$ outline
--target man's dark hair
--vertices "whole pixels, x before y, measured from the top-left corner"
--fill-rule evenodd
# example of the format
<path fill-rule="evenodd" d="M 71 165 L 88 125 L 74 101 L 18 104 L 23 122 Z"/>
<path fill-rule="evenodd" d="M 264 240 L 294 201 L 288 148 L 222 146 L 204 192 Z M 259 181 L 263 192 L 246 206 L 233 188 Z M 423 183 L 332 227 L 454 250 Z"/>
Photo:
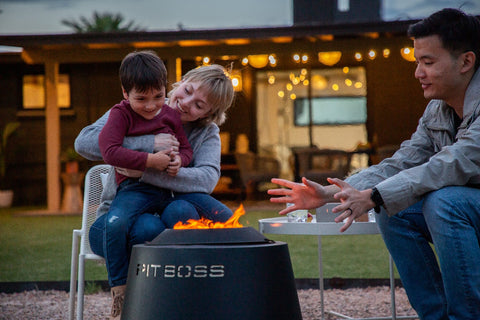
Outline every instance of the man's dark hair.
<path fill-rule="evenodd" d="M 160 90 L 164 87 L 166 90 L 167 82 L 167 72 L 163 62 L 155 52 L 147 50 L 148 51 L 141 51 L 129 53 L 122 61 L 119 71 L 119 76 L 121 84 L 126 92 L 130 92 L 134 88 L 140 92 L 145 92 L 152 89 Z"/>
<path fill-rule="evenodd" d="M 480 21 L 476 16 L 468 15 L 457 9 L 446 8 L 437 12 L 426 18 L 410 26 L 408 30 L 408 36 L 415 38 L 421 38 L 434 35 L 438 35 L 440 37 L 443 47 L 455 55 L 468 51 L 473 51 L 475 55 L 475 71 L 480 65 Z"/>

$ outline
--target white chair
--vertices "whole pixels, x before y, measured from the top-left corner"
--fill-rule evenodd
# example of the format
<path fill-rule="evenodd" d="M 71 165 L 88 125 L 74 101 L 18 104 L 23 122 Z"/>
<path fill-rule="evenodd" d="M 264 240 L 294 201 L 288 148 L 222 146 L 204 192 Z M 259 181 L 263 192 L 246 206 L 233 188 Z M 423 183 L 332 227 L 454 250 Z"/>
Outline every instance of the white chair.
<path fill-rule="evenodd" d="M 69 310 L 69 319 L 73 320 L 75 309 L 76 279 L 78 273 L 78 286 L 77 309 L 77 320 L 83 319 L 83 313 L 85 278 L 85 259 L 102 260 L 104 259 L 91 251 L 89 239 L 89 230 L 96 218 L 96 212 L 100 203 L 100 199 L 103 188 L 102 175 L 106 176 L 110 169 L 109 165 L 102 164 L 90 168 L 85 177 L 84 196 L 82 219 L 82 226 L 80 230 L 76 229 L 73 230 L 71 266 L 70 285 Z"/>

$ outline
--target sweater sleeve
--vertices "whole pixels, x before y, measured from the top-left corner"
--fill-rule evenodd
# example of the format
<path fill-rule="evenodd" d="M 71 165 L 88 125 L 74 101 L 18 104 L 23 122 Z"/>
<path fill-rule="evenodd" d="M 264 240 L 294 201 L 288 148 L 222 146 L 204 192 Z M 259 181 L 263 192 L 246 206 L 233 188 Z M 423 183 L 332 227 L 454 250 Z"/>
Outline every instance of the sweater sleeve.
<path fill-rule="evenodd" d="M 89 160 L 94 161 L 99 161 L 103 160 L 98 141 L 99 134 L 106 123 L 109 116 L 110 111 L 108 111 L 94 123 L 83 128 L 75 140 L 75 149 L 80 155 Z M 123 141 L 123 146 L 128 149 L 153 153 L 154 143 L 154 135 L 145 135 L 143 136 L 135 136 L 125 137 Z"/>
<path fill-rule="evenodd" d="M 179 121 L 175 128 L 175 135 L 180 145 L 179 148 L 179 153 L 181 160 L 181 165 L 182 167 L 186 167 L 191 163 L 193 156 L 193 151 L 187 137 L 183 127 L 180 121 Z"/>
<path fill-rule="evenodd" d="M 216 124 L 211 124 L 199 129 L 195 129 L 188 135 L 193 151 L 193 157 L 192 162 L 189 167 L 182 167 L 174 178 L 163 172 L 147 168 L 144 172 L 141 180 L 147 183 L 165 188 L 177 192 L 196 192 L 211 193 L 215 187 L 220 176 L 220 145 L 219 128 Z"/>
<path fill-rule="evenodd" d="M 134 150 L 123 147 L 123 139 L 128 133 L 128 129 L 131 125 L 131 120 L 125 112 L 119 108 L 115 107 L 111 109 L 107 122 L 99 134 L 99 145 L 103 158 L 105 162 L 114 166 L 131 169 L 140 170 L 145 170 L 148 153 Z"/>

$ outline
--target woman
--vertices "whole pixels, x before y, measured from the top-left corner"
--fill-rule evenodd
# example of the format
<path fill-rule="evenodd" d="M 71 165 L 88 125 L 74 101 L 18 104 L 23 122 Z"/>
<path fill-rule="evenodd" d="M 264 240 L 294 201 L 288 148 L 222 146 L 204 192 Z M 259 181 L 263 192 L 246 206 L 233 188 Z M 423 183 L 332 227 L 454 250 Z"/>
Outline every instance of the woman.
<path fill-rule="evenodd" d="M 90 242 L 92 250 L 98 255 L 109 258 L 107 266 L 113 301 L 110 319 L 119 319 L 120 317 L 128 271 L 129 256 L 133 245 L 150 241 L 166 228 L 171 228 L 177 221 L 185 221 L 191 218 L 197 219 L 201 216 L 218 221 L 226 221 L 232 214 L 231 210 L 210 196 L 220 177 L 220 139 L 218 126 L 225 122 L 225 112 L 232 105 L 234 94 L 232 83 L 224 68 L 218 65 L 198 67 L 188 72 L 181 81 L 174 84 L 169 96 L 168 105 L 180 113 L 183 126 L 193 151 L 193 158 L 189 167 L 181 168 L 176 176 L 172 176 L 167 173 L 148 169 L 140 173 L 132 170 L 118 169 L 125 175 L 138 178 L 142 181 L 172 191 L 173 197 L 162 212 L 141 214 L 133 221 L 124 221 L 126 239 L 108 239 L 108 231 L 112 226 L 107 214 L 109 206 L 116 193 L 115 175 L 112 171 L 106 180 L 102 197 L 102 203 L 97 213 L 97 219 L 90 229 Z M 98 144 L 98 136 L 108 118 L 108 112 L 93 124 L 83 129 L 75 141 L 75 150 L 89 160 L 102 160 Z M 127 137 L 123 145 L 128 148 L 152 152 L 168 149 L 178 150 L 178 143 L 172 135 L 160 134 L 156 136 Z M 123 256 L 112 256 L 106 250 L 106 241 L 126 243 Z"/>

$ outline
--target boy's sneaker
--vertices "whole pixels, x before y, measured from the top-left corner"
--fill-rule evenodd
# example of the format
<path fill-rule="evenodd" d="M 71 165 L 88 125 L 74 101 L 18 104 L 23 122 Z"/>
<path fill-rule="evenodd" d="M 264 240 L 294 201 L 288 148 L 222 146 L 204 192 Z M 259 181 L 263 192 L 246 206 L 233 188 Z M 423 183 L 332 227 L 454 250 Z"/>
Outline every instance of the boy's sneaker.
<path fill-rule="evenodd" d="M 112 301 L 112 305 L 111 312 L 109 319 L 112 320 L 120 320 L 124 301 L 126 286 L 127 285 L 123 285 L 119 286 L 116 286 L 111 288 Z"/>

